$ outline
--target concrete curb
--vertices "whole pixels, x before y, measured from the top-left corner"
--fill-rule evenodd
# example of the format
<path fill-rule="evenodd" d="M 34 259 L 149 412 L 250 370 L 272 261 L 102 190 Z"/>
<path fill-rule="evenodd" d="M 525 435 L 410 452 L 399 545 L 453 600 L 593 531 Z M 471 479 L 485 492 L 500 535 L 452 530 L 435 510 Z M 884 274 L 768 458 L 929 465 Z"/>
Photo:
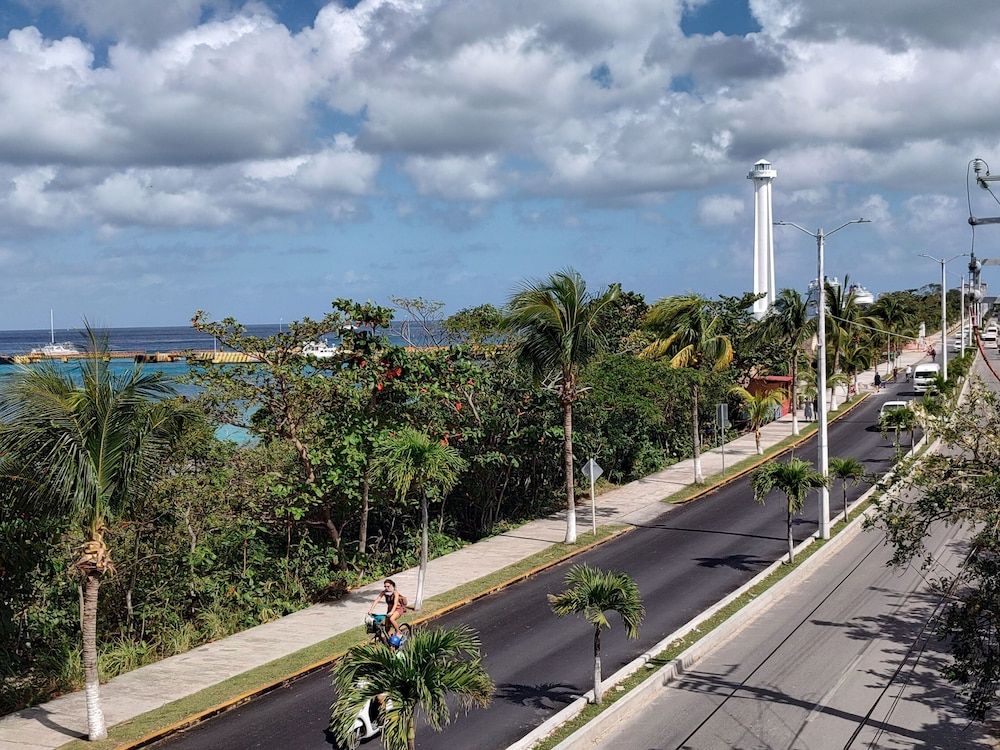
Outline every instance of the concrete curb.
<path fill-rule="evenodd" d="M 749 619 L 765 609 L 827 558 L 838 551 L 861 531 L 865 521 L 875 509 L 870 507 L 865 513 L 855 517 L 819 551 L 800 564 L 798 568 L 759 596 L 656 672 L 556 746 L 554 750 L 573 750 L 603 734 L 628 713 L 639 707 L 658 690 L 682 674 L 709 651 L 741 630 Z M 673 643 L 690 634 L 718 612 L 765 580 L 783 565 L 782 560 L 777 560 L 744 584 L 664 638 L 656 645 L 602 682 L 606 694 L 617 684 L 641 669 Z M 506 750 L 529 750 L 562 725 L 578 716 L 593 698 L 592 690 L 581 696 L 516 742 L 508 746 Z M 849 506 L 849 513 L 867 501 L 877 491 L 892 492 L 896 471 L 895 467 Z M 794 548 L 798 555 L 815 542 L 819 534 L 818 530 Z M 901 460 L 912 458 L 927 443 L 925 434 Z"/>

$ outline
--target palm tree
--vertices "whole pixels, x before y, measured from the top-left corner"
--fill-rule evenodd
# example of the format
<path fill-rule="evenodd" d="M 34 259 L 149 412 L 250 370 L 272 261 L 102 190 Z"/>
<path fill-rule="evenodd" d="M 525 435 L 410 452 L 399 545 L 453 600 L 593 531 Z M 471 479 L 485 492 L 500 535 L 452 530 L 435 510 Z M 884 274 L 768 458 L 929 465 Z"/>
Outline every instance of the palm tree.
<path fill-rule="evenodd" d="M 696 293 L 665 298 L 657 302 L 646 315 L 646 327 L 657 338 L 639 354 L 644 358 L 659 359 L 668 355 L 671 367 L 691 369 L 692 423 L 694 483 L 704 483 L 700 454 L 699 397 L 700 369 L 706 366 L 717 371 L 725 369 L 733 359 L 733 348 L 729 337 L 721 332 L 722 322 L 720 316 L 712 314 L 709 301 Z"/>
<path fill-rule="evenodd" d="M 422 606 L 428 559 L 428 529 L 429 525 L 428 496 L 432 493 L 438 493 L 443 497 L 454 487 L 467 464 L 454 447 L 432 439 L 426 433 L 407 427 L 397 432 L 389 434 L 376 446 L 373 462 L 373 473 L 383 477 L 396 493 L 398 498 L 403 499 L 414 489 L 419 493 L 421 512 L 421 541 L 420 560 L 414 609 L 419 610 Z"/>
<path fill-rule="evenodd" d="M 778 489 L 787 497 L 786 519 L 788 552 L 788 563 L 794 562 L 794 545 L 792 531 L 792 516 L 801 510 L 806 496 L 810 490 L 828 486 L 828 480 L 808 462 L 800 459 L 792 458 L 786 463 L 776 461 L 764 465 L 753 472 L 751 483 L 755 501 L 763 505 L 768 494 L 774 489 Z"/>
<path fill-rule="evenodd" d="M 431 727 L 438 731 L 451 720 L 448 698 L 454 695 L 466 711 L 474 706 L 485 707 L 491 702 L 494 686 L 482 662 L 478 637 L 470 628 L 461 627 L 452 629 L 427 629 L 414 632 L 402 650 L 397 651 L 381 643 L 372 642 L 353 647 L 335 665 L 333 681 L 337 696 L 331 710 L 331 729 L 345 745 L 351 735 L 355 718 L 369 701 L 377 701 L 385 707 L 382 713 L 382 743 L 386 750 L 415 750 L 416 713 L 418 709 Z"/>
<path fill-rule="evenodd" d="M 605 613 L 611 611 L 618 613 L 622 620 L 627 637 L 636 639 L 645 612 L 636 582 L 628 574 L 612 571 L 604 571 L 585 564 L 572 567 L 565 577 L 566 590 L 556 595 L 549 594 L 548 599 L 553 611 L 561 617 L 578 613 L 594 626 L 594 703 L 602 703 L 601 630 L 612 626 Z"/>
<path fill-rule="evenodd" d="M 791 379 L 791 391 L 793 426 L 793 433 L 798 435 L 800 430 L 797 416 L 798 400 L 798 364 L 805 346 L 815 332 L 815 321 L 810 315 L 807 302 L 798 291 L 791 289 L 783 289 L 763 320 L 761 329 L 762 335 L 770 339 L 776 339 L 783 342 L 788 353 L 788 366 Z"/>
<path fill-rule="evenodd" d="M 868 327 L 875 327 L 880 321 L 872 315 L 866 313 L 862 306 L 858 304 L 855 292 L 849 290 L 849 276 L 845 274 L 843 286 L 836 286 L 827 282 L 825 285 L 827 297 L 827 334 L 833 344 L 833 372 L 840 370 L 840 359 L 842 351 L 852 340 L 856 340 L 860 333 Z"/>
<path fill-rule="evenodd" d="M 572 269 L 553 274 L 547 281 L 527 283 L 509 299 L 506 325 L 515 335 L 515 346 L 518 357 L 531 371 L 538 383 L 553 375 L 557 376 L 560 403 L 563 415 L 564 465 L 567 500 L 567 524 L 565 542 L 569 544 L 576 542 L 575 483 L 573 467 L 573 406 L 580 394 L 579 370 L 604 349 L 605 341 L 600 329 L 601 313 L 619 296 L 620 288 L 614 284 L 597 297 L 591 296 L 581 275 Z"/>
<path fill-rule="evenodd" d="M 853 385 L 856 393 L 858 387 L 857 376 L 872 366 L 874 359 L 872 347 L 862 342 L 856 342 L 847 344 L 841 354 L 841 363 L 844 375 L 848 377 Z"/>
<path fill-rule="evenodd" d="M 118 519 L 124 516 L 151 485 L 192 413 L 183 405 L 169 399 L 177 394 L 161 373 L 145 372 L 139 364 L 122 373 L 112 373 L 107 360 L 107 345 L 88 326 L 89 350 L 74 372 L 61 371 L 51 364 L 21 369 L 0 385 L 0 477 L 8 482 L 10 490 L 28 512 L 65 519 L 82 533 L 84 541 L 73 569 L 83 578 L 82 645 L 89 740 L 100 740 L 107 736 L 100 695 L 97 661 L 97 613 L 101 581 L 115 569 L 103 534 Z"/>
<path fill-rule="evenodd" d="M 864 465 L 857 459 L 853 457 L 831 457 L 829 461 L 829 473 L 832 478 L 841 480 L 843 495 L 844 518 L 845 524 L 848 520 L 847 482 L 851 479 L 856 486 L 865 475 Z"/>
<path fill-rule="evenodd" d="M 782 399 L 775 390 L 757 395 L 752 394 L 741 386 L 735 386 L 729 391 L 740 398 L 747 413 L 749 425 L 754 434 L 757 454 L 762 456 L 761 435 L 762 426 L 772 420 L 775 407 L 782 403 Z"/>
<path fill-rule="evenodd" d="M 883 413 L 880 420 L 881 432 L 884 438 L 891 429 L 894 434 L 894 444 L 897 460 L 901 452 L 900 432 L 910 432 L 910 447 L 913 448 L 913 432 L 918 425 L 917 415 L 911 408 L 898 408 Z"/>
<path fill-rule="evenodd" d="M 873 306 L 872 311 L 875 317 L 880 321 L 882 326 L 887 332 L 887 366 L 886 370 L 887 376 L 892 364 L 891 349 L 891 336 L 904 334 L 910 331 L 915 321 L 915 317 L 906 303 L 901 297 L 894 295 L 886 295 L 878 300 Z"/>

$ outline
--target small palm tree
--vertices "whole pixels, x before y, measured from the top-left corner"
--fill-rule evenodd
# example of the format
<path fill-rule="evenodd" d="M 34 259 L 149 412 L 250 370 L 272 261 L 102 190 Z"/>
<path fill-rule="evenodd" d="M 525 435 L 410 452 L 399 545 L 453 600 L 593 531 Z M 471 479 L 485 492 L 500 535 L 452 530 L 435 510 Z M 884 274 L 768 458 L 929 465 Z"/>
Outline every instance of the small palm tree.
<path fill-rule="evenodd" d="M 761 443 L 761 428 L 773 419 L 774 408 L 783 402 L 778 392 L 772 391 L 757 395 L 752 394 L 741 386 L 735 386 L 729 391 L 740 398 L 748 416 L 749 427 L 754 433 L 756 449 L 758 456 L 763 454 Z"/>
<path fill-rule="evenodd" d="M 352 732 L 355 718 L 370 700 L 382 704 L 382 743 L 386 750 L 415 750 L 416 713 L 418 709 L 431 727 L 438 731 L 451 720 L 448 698 L 454 695 L 466 711 L 475 706 L 484 707 L 490 703 L 495 687 L 482 662 L 478 637 L 470 628 L 462 627 L 453 629 L 430 629 L 417 631 L 408 640 L 404 649 L 397 651 L 381 643 L 367 643 L 353 647 L 335 666 L 332 680 L 338 696 L 331 708 L 331 729 L 343 744 L 347 744 Z"/>
<path fill-rule="evenodd" d="M 627 637 L 636 639 L 645 612 L 636 582 L 628 574 L 612 571 L 603 571 L 585 564 L 572 567 L 565 578 L 567 589 L 557 595 L 548 595 L 549 602 L 554 612 L 561 617 L 574 614 L 582 615 L 594 628 L 594 703 L 602 703 L 601 629 L 610 629 L 611 624 L 606 615 L 610 610 L 618 613 L 625 627 Z"/>
<path fill-rule="evenodd" d="M 809 491 L 827 486 L 829 481 L 808 462 L 800 459 L 792 458 L 786 463 L 776 461 L 764 465 L 753 472 L 751 483 L 755 501 L 763 505 L 767 496 L 774 488 L 785 494 L 787 501 L 786 521 L 788 550 L 788 563 L 794 562 L 794 545 L 792 531 L 792 517 L 801 510 L 805 499 Z"/>
<path fill-rule="evenodd" d="M 846 524 L 848 520 L 848 510 L 847 491 L 848 481 L 852 480 L 855 486 L 865 477 L 865 466 L 857 459 L 853 457 L 831 457 L 829 461 L 829 473 L 831 477 L 841 481 L 843 496 L 844 520 Z"/>
<path fill-rule="evenodd" d="M 531 371 L 538 383 L 555 374 L 558 378 L 559 399 L 563 414 L 564 466 L 568 513 L 565 542 L 569 544 L 576 542 L 575 481 L 573 466 L 573 406 L 581 391 L 579 379 L 579 370 L 605 348 L 605 340 L 599 326 L 605 309 L 617 299 L 621 289 L 615 284 L 597 297 L 591 296 L 581 275 L 574 270 L 567 270 L 552 275 L 547 281 L 524 284 L 509 300 L 506 327 L 515 334 L 515 346 L 518 357 Z"/>
<path fill-rule="evenodd" d="M 894 444 L 897 460 L 901 455 L 901 445 L 900 434 L 908 431 L 910 435 L 910 448 L 913 448 L 913 431 L 919 426 L 917 415 L 911 408 L 899 408 L 885 412 L 882 416 L 880 421 L 881 433 L 885 438 L 891 430 L 894 435 Z"/>
<path fill-rule="evenodd" d="M 445 495 L 454 487 L 467 464 L 455 448 L 430 438 L 426 433 L 407 427 L 395 433 L 388 434 L 376 447 L 372 467 L 375 474 L 383 477 L 394 490 L 399 498 L 404 499 L 413 489 L 419 493 L 421 512 L 421 541 L 420 560 L 414 609 L 418 610 L 422 607 L 428 559 L 428 534 L 429 524 L 428 495 L 435 492 Z"/>
<path fill-rule="evenodd" d="M 647 315 L 645 323 L 648 330 L 655 336 L 655 340 L 642 351 L 640 356 L 650 359 L 669 357 L 671 367 L 691 369 L 692 423 L 694 482 L 704 483 L 700 454 L 699 400 L 700 371 L 704 366 L 720 372 L 728 367 L 733 358 L 733 348 L 730 338 L 722 332 L 722 318 L 713 314 L 708 300 L 695 293 L 665 298 L 655 303 Z"/>
<path fill-rule="evenodd" d="M 123 516 L 149 488 L 193 413 L 171 398 L 177 394 L 161 373 L 145 372 L 139 364 L 123 373 L 112 373 L 107 358 L 107 344 L 88 328 L 89 355 L 79 363 L 75 373 L 58 369 L 51 364 L 19 370 L 0 386 L 0 479 L 6 480 L 13 495 L 29 512 L 64 518 L 81 531 L 84 539 L 74 570 L 83 578 L 82 643 L 89 740 L 99 740 L 107 736 L 100 695 L 97 661 L 97 615 L 100 584 L 114 568 L 104 534 L 112 523 Z"/>
<path fill-rule="evenodd" d="M 786 348 L 788 361 L 788 372 L 791 378 L 791 393 L 793 420 L 793 434 L 800 434 L 797 414 L 798 400 L 798 365 L 805 346 L 815 332 L 815 319 L 810 316 L 807 302 L 797 290 L 783 288 L 762 322 L 761 334 L 768 339 L 781 341 Z"/>

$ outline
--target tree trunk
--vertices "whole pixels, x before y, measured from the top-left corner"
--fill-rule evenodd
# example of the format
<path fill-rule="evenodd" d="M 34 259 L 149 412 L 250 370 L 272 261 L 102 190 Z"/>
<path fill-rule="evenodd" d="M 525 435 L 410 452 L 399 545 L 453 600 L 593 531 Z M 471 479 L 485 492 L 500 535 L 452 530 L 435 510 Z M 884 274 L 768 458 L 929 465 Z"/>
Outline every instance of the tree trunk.
<path fill-rule="evenodd" d="M 92 741 L 106 738 L 107 734 L 103 712 L 101 708 L 96 639 L 98 596 L 100 584 L 100 574 L 92 573 L 85 576 L 84 613 L 82 624 L 82 644 L 87 718 L 88 726 L 88 739 Z"/>
<path fill-rule="evenodd" d="M 428 560 L 428 527 L 429 523 L 428 510 L 428 505 L 426 493 L 422 493 L 421 498 L 421 538 L 420 561 L 418 573 L 417 587 L 414 605 L 414 609 L 418 611 L 421 609 L 424 595 L 424 589 Z"/>
<path fill-rule="evenodd" d="M 847 495 L 846 478 L 842 479 L 842 483 L 844 502 L 844 519 L 845 525 L 848 521 L 848 502 Z"/>
<path fill-rule="evenodd" d="M 761 430 L 759 427 L 754 429 L 754 435 L 755 439 L 756 451 L 758 455 L 762 455 L 763 451 L 761 445 Z"/>
<path fill-rule="evenodd" d="M 362 482 L 362 503 L 359 532 L 359 554 L 365 554 L 367 547 L 368 523 L 370 506 L 369 502 L 370 484 L 370 463 L 366 461 Z"/>
<path fill-rule="evenodd" d="M 408 723 L 407 732 L 407 750 L 415 750 L 415 718 L 411 716 Z"/>
<path fill-rule="evenodd" d="M 789 564 L 794 563 L 794 545 L 792 529 L 792 514 L 790 506 L 787 509 L 786 524 L 787 528 L 788 560 Z"/>
<path fill-rule="evenodd" d="M 799 435 L 800 431 L 797 413 L 798 403 L 797 380 L 797 367 L 798 351 L 797 348 L 792 358 L 790 369 L 791 379 L 792 421 L 793 435 Z"/>
<path fill-rule="evenodd" d="M 566 545 L 575 543 L 577 538 L 576 527 L 574 475 L 573 447 L 572 438 L 572 397 L 571 393 L 572 383 L 567 381 L 564 376 L 564 391 L 561 398 L 563 411 L 564 441 L 564 464 L 567 499 L 567 522 L 565 540 Z"/>
<path fill-rule="evenodd" d="M 704 483 L 704 477 L 702 472 L 700 442 L 699 407 L 699 388 L 696 381 L 692 386 L 692 426 L 693 448 L 694 480 L 696 484 Z"/>
<path fill-rule="evenodd" d="M 600 645 L 601 630 L 599 626 L 595 626 L 594 643 L 594 700 L 595 704 L 601 704 L 603 700 L 603 696 L 601 684 L 602 680 L 601 653 L 601 643 Z"/>

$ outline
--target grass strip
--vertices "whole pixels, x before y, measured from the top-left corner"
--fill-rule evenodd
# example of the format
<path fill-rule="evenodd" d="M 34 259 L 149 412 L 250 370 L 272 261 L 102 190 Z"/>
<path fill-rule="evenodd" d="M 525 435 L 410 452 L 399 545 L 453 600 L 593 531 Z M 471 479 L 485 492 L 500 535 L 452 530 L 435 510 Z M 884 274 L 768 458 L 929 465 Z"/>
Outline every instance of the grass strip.
<path fill-rule="evenodd" d="M 709 475 L 703 484 L 691 484 L 664 498 L 662 502 L 669 504 L 682 504 L 708 493 L 736 479 L 750 470 L 808 439 L 818 431 L 818 422 L 811 422 L 801 429 L 798 435 L 789 435 L 774 445 L 764 450 L 763 454 L 749 456 L 728 467 L 725 471 Z M 852 398 L 830 413 L 830 421 L 836 420 L 845 415 L 869 395 L 861 394 Z"/>
<path fill-rule="evenodd" d="M 669 664 L 694 644 L 717 628 L 748 604 L 796 570 L 802 564 L 836 537 L 846 525 L 842 517 L 831 525 L 831 540 L 817 539 L 797 556 L 793 564 L 784 564 L 765 579 L 731 602 L 685 636 L 675 641 L 649 661 L 644 669 L 639 670 L 605 692 L 604 701 L 601 705 L 589 704 L 577 716 L 560 726 L 544 739 L 534 746 L 533 750 L 550 750 L 583 726 L 595 718 L 646 680 L 652 672 Z M 882 493 L 876 492 L 852 511 L 852 521 L 867 510 Z"/>
<path fill-rule="evenodd" d="M 279 687 L 300 676 L 329 665 L 351 647 L 369 638 L 360 626 L 227 679 L 222 682 L 111 727 L 106 740 L 97 741 L 73 740 L 60 746 L 59 750 L 110 750 L 134 746 L 151 735 L 183 727 L 195 717 L 202 721 L 272 689 Z M 406 618 L 411 623 L 420 623 L 435 619 L 460 606 L 506 587 L 570 558 L 625 532 L 631 528 L 620 525 L 599 526 L 596 535 L 589 533 L 581 534 L 574 545 L 558 543 L 486 576 L 476 579 L 425 601 L 423 614 L 416 618 Z"/>

